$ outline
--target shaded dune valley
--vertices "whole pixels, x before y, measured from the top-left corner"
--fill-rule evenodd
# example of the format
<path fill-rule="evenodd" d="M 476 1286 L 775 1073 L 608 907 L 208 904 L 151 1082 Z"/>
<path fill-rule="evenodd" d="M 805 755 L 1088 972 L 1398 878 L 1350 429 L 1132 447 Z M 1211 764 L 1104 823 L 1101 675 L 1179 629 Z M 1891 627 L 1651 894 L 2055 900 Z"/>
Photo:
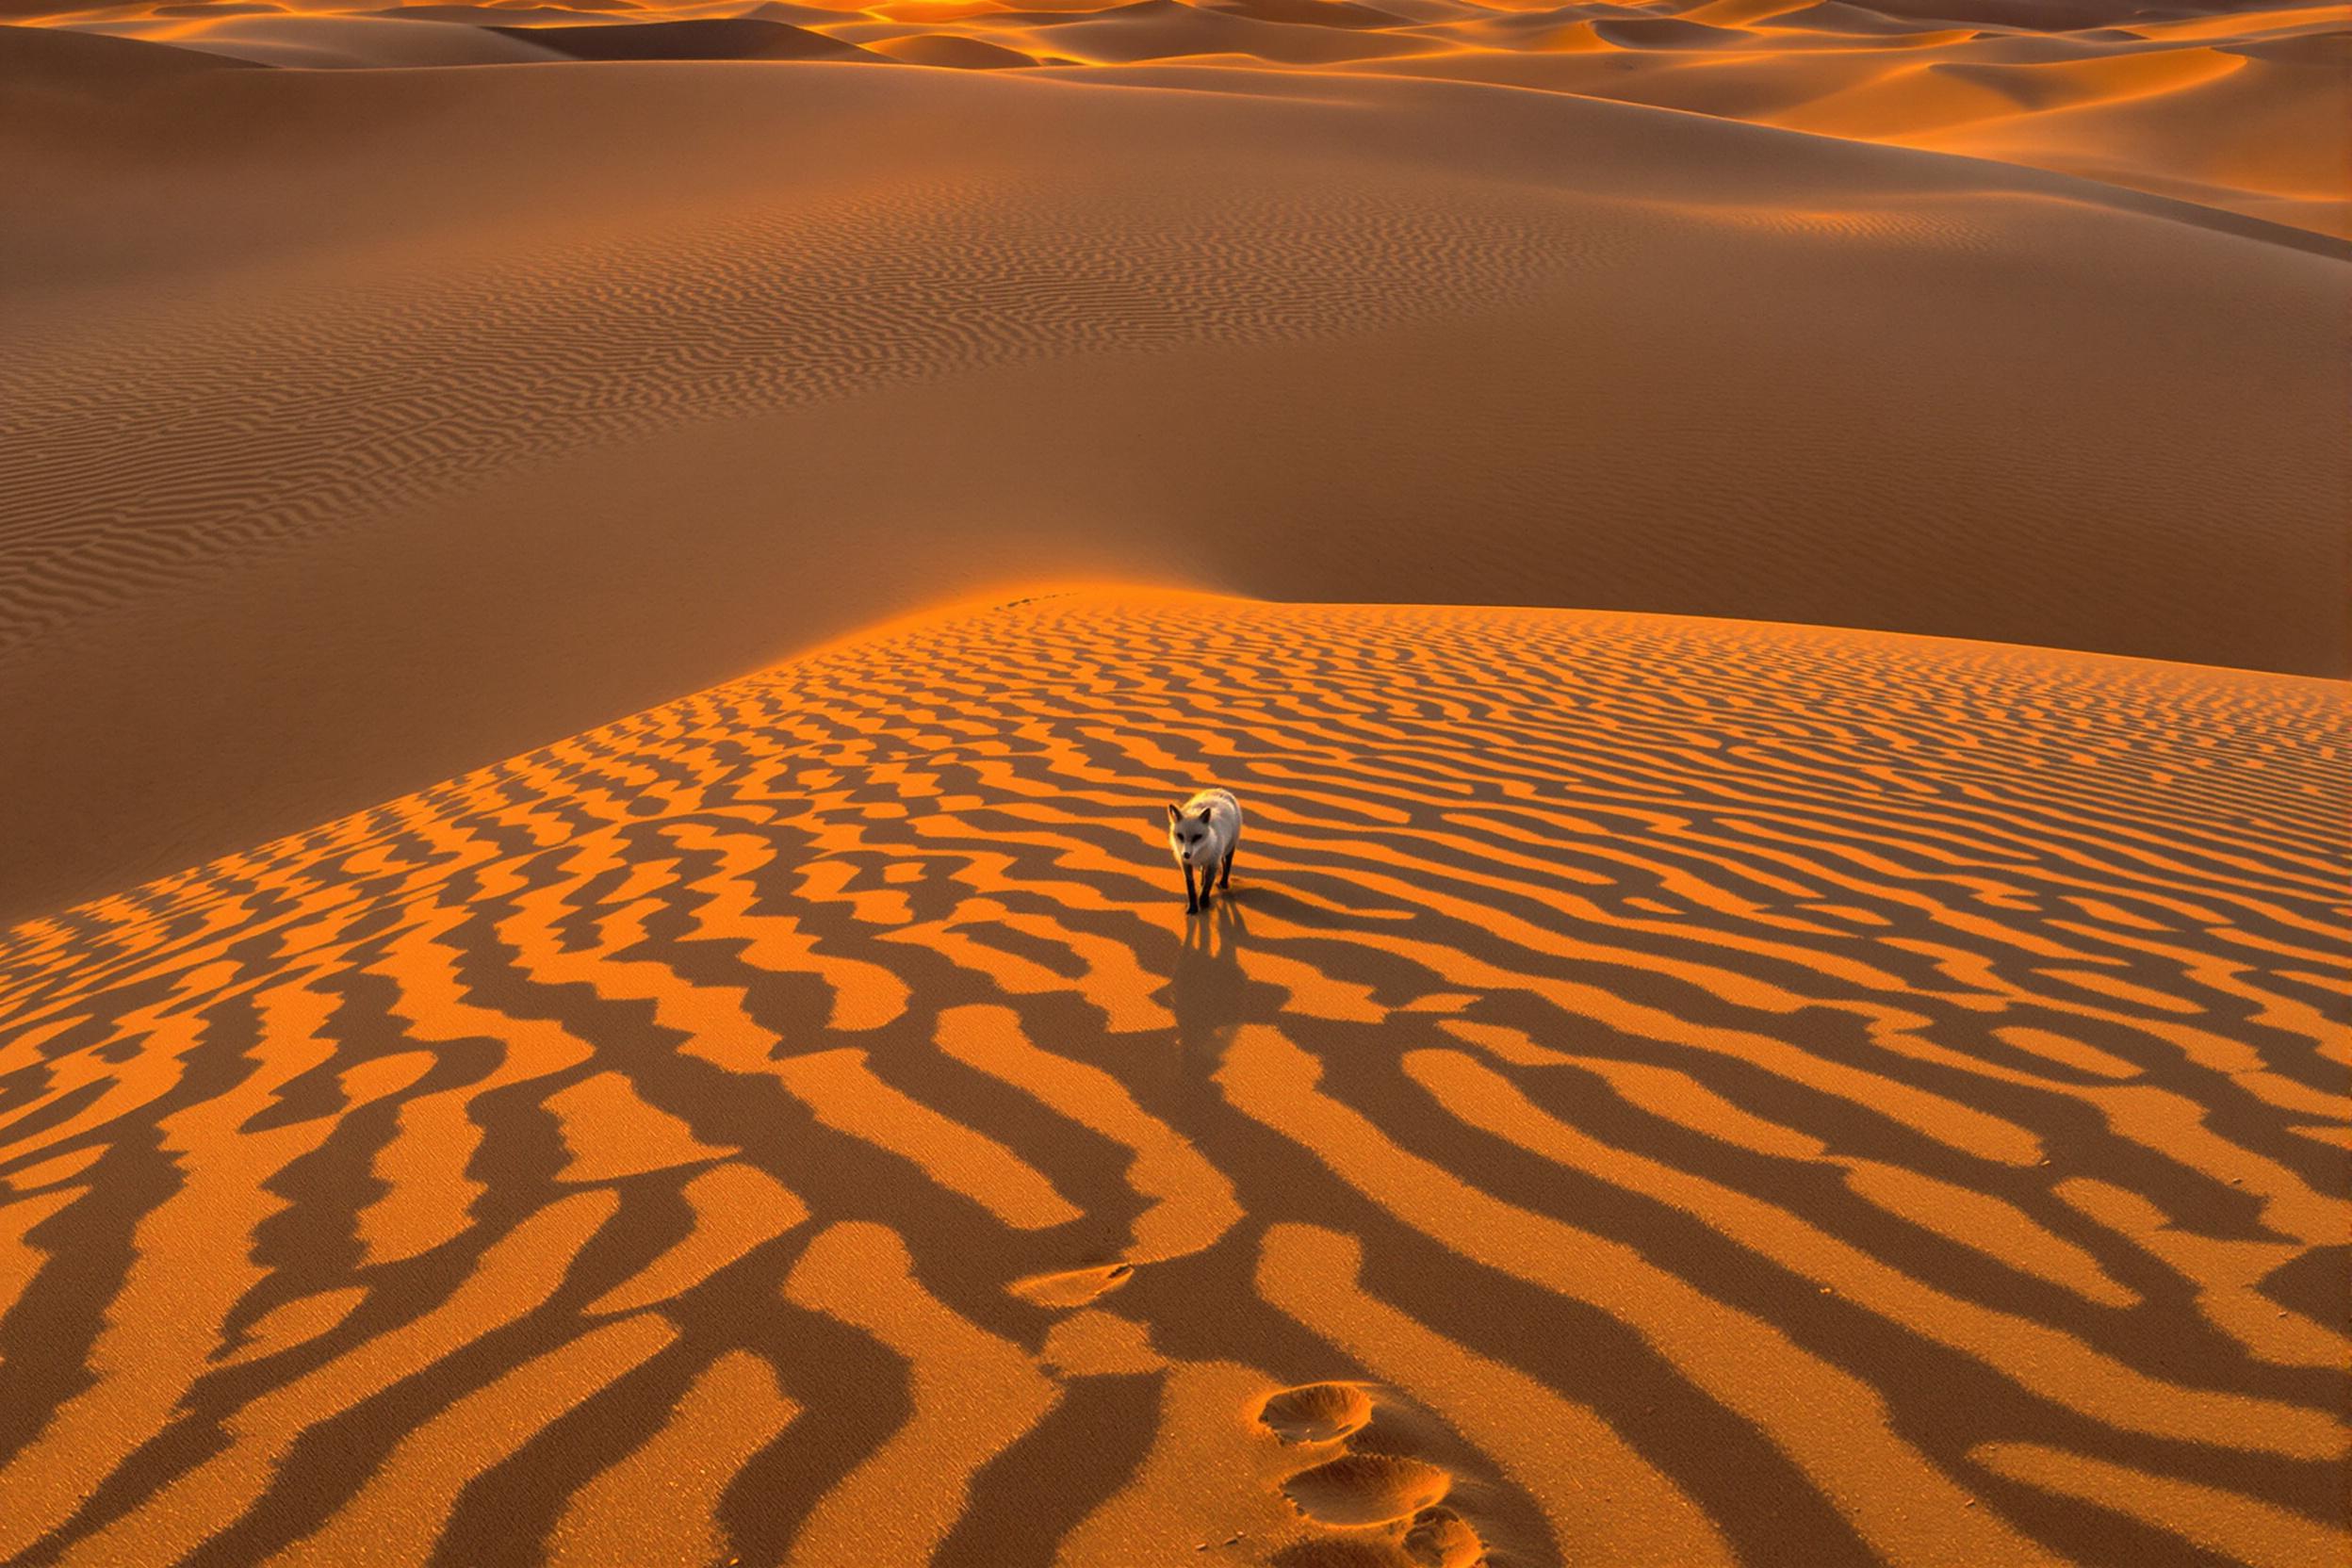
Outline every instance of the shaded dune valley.
<path fill-rule="evenodd" d="M 17 925 L 0 962 L 0 1560 L 27 1564 L 1272 1564 L 1291 1568 L 1575 1564 L 2318 1564 L 2344 1560 L 2347 808 L 2343 687 L 2314 678 L 1879 633 L 1600 612 L 1303 605 L 1102 587 L 916 617 L 188 872 Z M 1230 895 L 1189 920 L 1160 837 L 1162 804 L 1214 777 L 1249 807 Z"/>

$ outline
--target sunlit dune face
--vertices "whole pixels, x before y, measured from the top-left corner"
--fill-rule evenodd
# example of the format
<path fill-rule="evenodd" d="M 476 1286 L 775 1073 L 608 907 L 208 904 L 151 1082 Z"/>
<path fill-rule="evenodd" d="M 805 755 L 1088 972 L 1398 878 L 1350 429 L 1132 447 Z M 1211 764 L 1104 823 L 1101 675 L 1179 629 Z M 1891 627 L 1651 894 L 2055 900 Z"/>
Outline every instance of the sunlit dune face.
<path fill-rule="evenodd" d="M 2342 1557 L 2344 1152 L 2349 808 L 2341 688 L 2316 681 L 1854 632 L 1570 612 L 1298 606 L 1094 590 L 915 619 L 172 878 L 16 927 L 0 946 L 0 1300 L 18 1445 L 0 1460 L 0 1558 L 64 1561 L 917 1561 L 1059 1551 L 1061 1561 L 1784 1562 L 2084 1562 L 2124 1538 L 2148 1561 L 2321 1562 Z M 1168 802 L 1214 778 L 1250 813 L 1230 898 L 1191 917 L 1160 846 Z"/>

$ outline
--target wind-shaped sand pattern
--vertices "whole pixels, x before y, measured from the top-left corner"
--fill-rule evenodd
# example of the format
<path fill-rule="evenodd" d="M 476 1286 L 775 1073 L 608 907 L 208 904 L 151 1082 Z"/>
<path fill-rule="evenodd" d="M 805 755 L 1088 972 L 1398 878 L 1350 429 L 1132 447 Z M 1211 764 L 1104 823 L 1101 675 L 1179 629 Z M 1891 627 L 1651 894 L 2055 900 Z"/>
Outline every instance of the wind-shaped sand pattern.
<path fill-rule="evenodd" d="M 1106 590 L 920 621 L 671 704 L 247 854 L 17 928 L 0 948 L 0 1555 L 25 1563 L 425 1562 L 1153 1563 L 2312 1563 L 2342 1556 L 2347 844 L 2342 691 L 2319 681 L 1871 634 L 1567 612 L 1288 606 Z M 1229 893 L 1195 918 L 1170 894 L 1163 803 L 1209 779 L 1248 801 L 1250 842 Z"/>

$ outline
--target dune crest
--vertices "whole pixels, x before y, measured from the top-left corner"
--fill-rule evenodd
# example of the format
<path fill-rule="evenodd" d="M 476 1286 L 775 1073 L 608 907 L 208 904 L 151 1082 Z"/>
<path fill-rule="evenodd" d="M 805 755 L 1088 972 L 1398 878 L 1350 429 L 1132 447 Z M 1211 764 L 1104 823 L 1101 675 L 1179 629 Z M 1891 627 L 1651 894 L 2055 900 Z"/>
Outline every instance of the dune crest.
<path fill-rule="evenodd" d="M 0 703 L 33 766 L 0 776 L 0 834 L 16 847 L 0 919 L 98 896 L 695 690 L 909 607 L 1040 578 L 1149 578 L 1274 597 L 1557 604 L 1856 626 L 2339 676 L 2352 667 L 2352 612 L 2341 591 L 2352 469 L 2337 330 L 2352 252 L 2322 237 L 2035 171 L 1568 95 L 1381 75 L 1205 64 L 966 71 L 817 60 L 622 60 L 368 71 L 233 68 L 172 44 L 26 28 L 33 51 L 140 62 L 68 90 L 0 93 L 0 155 L 26 199 L 0 261 L 10 351 L 0 360 Z M 1377 28 L 1304 25 L 1266 5 L 1224 20 L 1344 41 Z M 1108 27 L 1127 13 L 1024 12 Z"/>
<path fill-rule="evenodd" d="M 1072 71 L 1143 63 L 1239 63 L 1268 70 L 1397 72 L 1623 100 L 1870 141 L 1949 151 L 2075 174 L 2341 237 L 2352 237 L 2352 147 L 2343 134 L 2352 7 L 2312 0 L 2151 7 L 2135 0 L 1997 5 L 1972 0 L 1654 0 L 1650 5 L 1573 4 L 1544 9 L 1478 0 L 1413 0 L 1388 8 L 1344 0 L 918 0 L 865 6 L 627 5 L 608 11 L 431 6 L 382 7 L 355 0 L 345 10 L 246 18 L 240 4 L 108 8 L 104 21 L 83 21 L 63 8 L 51 19 L 266 62 L 296 65 L 467 63 L 559 56 L 605 59 L 834 59 L 972 69 L 1043 64 Z M 531 55 L 400 38 L 382 18 L 491 29 Z"/>

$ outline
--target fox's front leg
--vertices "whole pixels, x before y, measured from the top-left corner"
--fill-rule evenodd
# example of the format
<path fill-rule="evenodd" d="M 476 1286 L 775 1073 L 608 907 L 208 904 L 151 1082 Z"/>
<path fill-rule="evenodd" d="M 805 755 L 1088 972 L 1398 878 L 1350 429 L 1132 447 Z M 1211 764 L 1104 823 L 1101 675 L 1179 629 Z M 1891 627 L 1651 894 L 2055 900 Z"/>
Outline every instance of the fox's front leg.
<path fill-rule="evenodd" d="M 1200 907 L 1200 900 L 1196 891 L 1194 871 L 1189 862 L 1184 862 L 1184 867 L 1187 896 L 1187 914 L 1197 913 Z"/>

